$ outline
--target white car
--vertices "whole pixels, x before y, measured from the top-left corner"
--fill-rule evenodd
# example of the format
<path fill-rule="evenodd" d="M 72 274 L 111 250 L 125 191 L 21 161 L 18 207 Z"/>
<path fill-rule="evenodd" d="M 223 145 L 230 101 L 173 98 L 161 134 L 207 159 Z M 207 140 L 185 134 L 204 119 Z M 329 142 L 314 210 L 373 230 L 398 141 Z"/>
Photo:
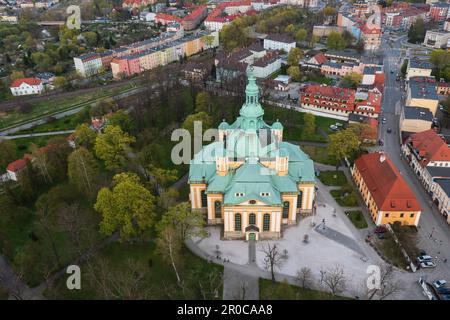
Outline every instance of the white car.
<path fill-rule="evenodd" d="M 338 129 L 339 128 L 335 125 L 330 125 L 329 128 L 334 131 L 337 131 Z"/>
<path fill-rule="evenodd" d="M 425 262 L 432 261 L 433 258 L 431 256 L 427 255 L 422 255 L 417 257 L 417 261 L 420 263 Z"/>
<path fill-rule="evenodd" d="M 427 261 L 420 263 L 421 268 L 435 268 L 436 266 L 436 264 L 434 262 L 430 261 Z"/>
<path fill-rule="evenodd" d="M 433 282 L 433 284 L 437 289 L 446 285 L 447 281 L 442 279 L 443 280 L 437 280 Z"/>

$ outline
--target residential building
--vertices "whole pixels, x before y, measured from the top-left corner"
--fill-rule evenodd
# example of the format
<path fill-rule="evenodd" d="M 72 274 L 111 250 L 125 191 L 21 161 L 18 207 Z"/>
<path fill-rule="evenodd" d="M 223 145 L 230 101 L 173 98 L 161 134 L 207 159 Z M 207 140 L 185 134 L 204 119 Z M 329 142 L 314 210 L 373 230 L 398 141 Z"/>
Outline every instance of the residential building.
<path fill-rule="evenodd" d="M 8 175 L 9 179 L 14 181 L 18 181 L 20 177 L 20 173 L 25 169 L 27 165 L 27 161 L 24 159 L 19 159 L 12 162 L 8 165 L 6 170 Z"/>
<path fill-rule="evenodd" d="M 250 68 L 248 75 L 248 83 L 246 87 L 246 99 L 240 111 L 240 115 L 232 125 L 222 121 L 219 127 L 219 140 L 204 147 L 190 162 L 189 175 L 190 200 L 192 209 L 206 213 L 208 225 L 223 225 L 222 239 L 243 239 L 248 240 L 279 239 L 285 226 L 296 224 L 302 215 L 311 214 L 314 207 L 315 195 L 315 178 L 313 162 L 298 146 L 283 141 L 283 126 L 278 121 L 269 126 L 263 119 L 264 111 L 259 102 L 259 89 L 256 83 L 256 78 Z"/>
<path fill-rule="evenodd" d="M 290 36 L 286 34 L 278 34 L 272 33 L 267 36 L 264 40 L 264 46 L 263 44 L 264 49 L 269 50 L 276 50 L 283 51 L 287 53 L 289 53 L 291 49 L 296 47 L 296 41 Z"/>
<path fill-rule="evenodd" d="M 381 27 L 373 27 L 369 28 L 366 24 L 362 24 L 364 25 L 360 28 L 361 30 L 361 38 L 364 43 L 364 49 L 369 51 L 373 50 L 377 50 L 380 47 L 381 43 L 381 37 L 382 33 L 381 31 Z"/>
<path fill-rule="evenodd" d="M 403 137 L 409 136 L 410 134 L 425 131 L 431 129 L 433 122 L 433 116 L 430 110 L 426 108 L 414 107 L 409 106 L 405 106 L 402 110 L 400 118 L 400 128 Z"/>
<path fill-rule="evenodd" d="M 74 59 L 75 68 L 80 75 L 84 77 L 88 77 L 99 73 L 103 66 L 102 61 L 100 54 L 96 53 L 89 53 L 76 57 L 72 58 Z"/>
<path fill-rule="evenodd" d="M 38 94 L 42 93 L 44 88 L 41 80 L 40 80 L 36 78 L 21 78 L 14 80 L 10 86 L 10 88 L 12 95 L 17 96 L 29 95 L 34 94 Z"/>
<path fill-rule="evenodd" d="M 221 30 L 223 26 L 230 23 L 234 20 L 240 16 L 252 14 L 256 12 L 254 8 L 262 9 L 264 5 L 263 1 L 260 6 L 253 7 L 250 0 L 246 0 L 244 1 L 240 1 L 222 2 L 218 3 L 216 7 L 209 13 L 204 22 L 205 27 L 209 30 L 213 31 L 217 31 Z"/>
<path fill-rule="evenodd" d="M 348 118 L 348 115 L 353 112 L 355 100 L 355 90 L 343 88 L 313 84 L 302 89 L 300 93 L 300 103 L 302 108 L 312 111 L 319 111 L 325 114 L 343 116 Z"/>
<path fill-rule="evenodd" d="M 156 3 L 156 0 L 124 0 L 121 7 L 130 9 L 135 8 L 140 9 L 138 8 L 148 7 L 148 6 L 153 4 Z"/>
<path fill-rule="evenodd" d="M 421 213 L 421 207 L 414 194 L 398 170 L 388 156 L 382 152 L 376 152 L 363 155 L 356 159 L 351 171 L 356 185 L 368 209 L 373 222 L 378 226 L 388 224 L 392 224 L 397 222 L 403 225 L 409 225 L 418 226 Z"/>
<path fill-rule="evenodd" d="M 434 21 L 445 21 L 448 17 L 449 12 L 450 4 L 446 2 L 437 2 L 430 5 L 429 17 Z"/>
<path fill-rule="evenodd" d="M 437 86 L 433 77 L 411 77 L 408 85 L 405 104 L 408 106 L 425 108 L 429 109 L 434 117 L 439 103 L 439 98 L 437 94 Z"/>
<path fill-rule="evenodd" d="M 332 76 L 343 77 L 351 73 L 353 73 L 362 74 L 363 72 L 364 65 L 359 63 L 353 62 L 354 61 L 344 62 L 327 61 L 322 64 L 320 69 L 322 74 L 329 76 Z"/>
<path fill-rule="evenodd" d="M 431 76 L 432 68 L 432 64 L 427 60 L 420 59 L 416 57 L 411 57 L 413 58 L 409 59 L 407 68 L 406 73 L 406 80 L 408 81 L 411 77 L 422 76 L 428 77 Z"/>
<path fill-rule="evenodd" d="M 257 78 L 266 78 L 273 74 L 281 69 L 281 59 L 277 51 L 270 51 L 265 56 L 258 59 L 252 64 L 253 68 L 254 76 Z"/>
<path fill-rule="evenodd" d="M 450 93 L 450 83 L 448 82 L 438 82 L 436 88 L 438 96 L 439 95 L 449 95 Z"/>
<path fill-rule="evenodd" d="M 353 113 L 360 115 L 368 116 L 373 118 L 377 118 L 381 111 L 382 98 L 382 94 L 371 91 L 357 91 L 355 94 L 355 101 Z"/>
<path fill-rule="evenodd" d="M 181 24 L 182 25 L 184 30 L 188 31 L 196 29 L 205 18 L 207 15 L 207 6 L 203 5 L 204 6 L 198 6 L 182 19 Z"/>
<path fill-rule="evenodd" d="M 447 44 L 450 39 L 450 32 L 446 31 L 436 30 L 427 30 L 424 40 L 423 45 L 427 46 L 428 47 L 439 49 L 440 48 L 447 48 Z"/>
<path fill-rule="evenodd" d="M 448 188 L 450 177 L 450 148 L 444 140 L 432 129 L 413 134 L 407 138 L 402 146 L 402 151 L 413 170 L 424 187 L 428 192 L 440 211 L 449 223 L 449 214 Z"/>

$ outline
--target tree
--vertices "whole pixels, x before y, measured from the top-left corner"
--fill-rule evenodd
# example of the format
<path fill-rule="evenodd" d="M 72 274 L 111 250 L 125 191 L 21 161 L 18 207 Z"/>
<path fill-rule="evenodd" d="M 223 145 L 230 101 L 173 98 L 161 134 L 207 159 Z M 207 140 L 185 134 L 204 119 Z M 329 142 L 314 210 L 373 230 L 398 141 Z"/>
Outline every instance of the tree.
<path fill-rule="evenodd" d="M 296 41 L 299 42 L 305 41 L 306 37 L 307 37 L 307 33 L 306 29 L 302 28 L 300 28 L 297 32 L 295 36 Z"/>
<path fill-rule="evenodd" d="M 344 272 L 343 268 L 340 266 L 336 266 L 332 268 L 326 271 L 326 272 L 323 279 L 323 283 L 327 286 L 331 293 L 335 296 L 341 293 L 346 289 L 346 285 L 347 279 Z"/>
<path fill-rule="evenodd" d="M 293 80 L 298 82 L 299 81 L 301 80 L 301 76 L 300 67 L 298 66 L 290 66 L 287 70 L 287 74 L 292 77 Z"/>
<path fill-rule="evenodd" d="M 70 182 L 74 184 L 80 192 L 91 196 L 95 188 L 96 181 L 98 174 L 98 168 L 97 163 L 94 158 L 90 151 L 83 147 L 81 147 L 71 153 L 68 158 L 68 174 Z"/>
<path fill-rule="evenodd" d="M 69 83 L 66 78 L 62 76 L 58 76 L 57 78 L 56 76 L 53 83 L 56 88 L 65 88 L 67 87 Z"/>
<path fill-rule="evenodd" d="M 75 141 L 77 145 L 83 147 L 87 149 L 92 149 L 93 145 L 94 146 L 97 135 L 95 131 L 89 127 L 86 123 L 84 123 L 77 126 L 74 133 Z"/>
<path fill-rule="evenodd" d="M 204 218 L 202 213 L 197 211 L 192 211 L 188 202 L 184 202 L 172 207 L 164 214 L 159 224 L 158 228 L 161 230 L 165 228 L 168 225 L 172 226 L 178 234 L 180 238 L 183 242 L 188 239 L 194 237 L 203 237 L 206 235 L 204 229 L 205 223 Z"/>
<path fill-rule="evenodd" d="M 10 76 L 11 81 L 13 81 L 20 78 L 24 78 L 25 76 L 23 72 L 24 71 L 21 71 L 13 70 Z"/>
<path fill-rule="evenodd" d="M 341 82 L 341 86 L 345 88 L 351 88 L 355 89 L 361 84 L 362 80 L 362 75 L 354 72 L 351 72 L 343 77 Z"/>
<path fill-rule="evenodd" d="M 426 32 L 426 25 L 423 19 L 419 18 L 412 23 L 408 32 L 408 42 L 413 43 L 422 43 L 424 40 Z"/>
<path fill-rule="evenodd" d="M 117 126 L 108 125 L 105 129 L 104 134 L 99 134 L 96 138 L 94 149 L 97 157 L 105 162 L 106 169 L 111 170 L 116 170 L 122 167 L 126 164 L 126 153 L 129 148 L 131 143 L 135 142 L 135 138 L 123 132 L 121 128 Z"/>
<path fill-rule="evenodd" d="M 180 254 L 182 243 L 181 239 L 179 235 L 176 231 L 173 226 L 169 225 L 165 225 L 159 232 L 159 236 L 156 242 L 158 251 L 164 259 L 170 263 L 172 267 L 177 278 L 178 284 L 181 284 L 181 279 L 179 271 L 177 266 L 180 261 Z"/>
<path fill-rule="evenodd" d="M 195 111 L 198 112 L 207 112 L 205 113 L 211 114 L 211 106 L 212 108 L 211 102 L 211 98 L 208 93 L 209 92 L 204 91 L 200 91 L 196 96 L 195 105 Z"/>
<path fill-rule="evenodd" d="M 351 129 L 346 129 L 341 131 L 340 131 L 330 135 L 330 142 L 328 146 L 328 151 L 329 155 L 335 158 L 337 162 L 336 165 L 336 170 L 338 170 L 341 162 L 345 157 L 349 157 L 359 148 L 360 142 L 354 131 Z"/>
<path fill-rule="evenodd" d="M 342 36 L 339 32 L 332 32 L 328 35 L 327 42 L 327 48 L 330 50 L 343 50 L 346 46 L 346 42 Z"/>
<path fill-rule="evenodd" d="M 149 176 L 150 184 L 152 188 L 157 195 L 162 195 L 164 188 L 168 187 L 169 184 L 177 180 L 178 176 L 176 170 L 172 170 L 160 168 L 157 167 L 152 164 L 150 164 L 147 171 Z"/>
<path fill-rule="evenodd" d="M 312 35 L 310 41 L 310 47 L 314 47 L 314 46 L 320 39 L 320 37 L 316 35 Z"/>
<path fill-rule="evenodd" d="M 46 183 L 51 183 L 53 180 L 48 169 L 48 162 L 47 153 L 42 151 L 36 144 L 32 143 L 29 148 L 30 149 L 33 160 L 33 164 L 38 170 L 41 176 Z"/>
<path fill-rule="evenodd" d="M 297 279 L 302 287 L 303 288 L 309 288 L 311 284 L 312 280 L 312 272 L 310 268 L 306 267 L 302 267 L 297 273 Z"/>
<path fill-rule="evenodd" d="M 284 258 L 278 248 L 276 244 L 271 245 L 269 242 L 267 245 L 263 247 L 262 251 L 264 254 L 264 266 L 266 270 L 270 271 L 273 283 L 274 281 L 275 283 L 275 268 L 276 268 L 280 269 L 284 260 Z"/>
<path fill-rule="evenodd" d="M 288 56 L 287 61 L 290 66 L 298 66 L 301 58 L 303 58 L 303 54 L 302 50 L 296 47 L 293 47 L 289 52 Z"/>
<path fill-rule="evenodd" d="M 446 68 L 450 68 L 450 53 L 446 50 L 440 49 L 436 49 L 438 50 L 433 50 L 430 55 L 430 62 L 433 64 L 437 71 L 437 75 L 440 79 L 440 77 L 446 78 L 444 72 L 443 72 Z"/>
<path fill-rule="evenodd" d="M 383 265 L 380 270 L 379 280 L 377 284 L 373 283 L 373 289 L 368 289 L 369 285 L 365 282 L 366 293 L 367 299 L 370 300 L 374 299 L 376 296 L 379 300 L 383 300 L 390 296 L 393 296 L 402 289 L 402 283 L 394 278 L 394 267 L 391 265 Z"/>
<path fill-rule="evenodd" d="M 123 131 L 128 133 L 131 134 L 134 130 L 134 125 L 129 115 L 124 109 L 120 109 L 108 117 L 108 124 L 111 125 L 120 127 Z"/>
<path fill-rule="evenodd" d="M 192 139 L 193 137 L 192 142 L 197 140 L 202 142 L 203 133 L 212 126 L 212 120 L 210 116 L 205 112 L 202 111 L 188 116 L 186 118 L 182 125 L 182 128 L 187 130 L 190 132 Z M 194 123 L 198 121 L 201 125 L 201 131 L 199 130 L 194 130 Z M 195 153 L 198 150 L 194 150 Z"/>
<path fill-rule="evenodd" d="M 108 235 L 112 234 L 115 230 L 119 230 L 121 240 L 127 240 L 134 236 L 140 235 L 141 236 L 153 226 L 155 217 L 154 207 L 155 198 L 140 182 L 137 175 L 129 173 L 122 173 L 114 175 L 112 191 L 108 188 L 102 188 L 97 195 L 97 200 L 94 206 L 95 210 L 102 214 L 102 220 L 100 224 L 100 230 L 103 234 Z"/>
<path fill-rule="evenodd" d="M 404 77 L 406 76 L 407 66 L 408 68 L 409 59 L 406 59 L 406 57 L 403 61 L 400 71 L 403 78 Z"/>
<path fill-rule="evenodd" d="M 314 136 L 314 135 L 316 131 L 315 117 L 313 114 L 307 113 L 305 114 L 304 115 L 304 124 L 303 131 L 305 136 L 310 137 Z"/>
<path fill-rule="evenodd" d="M 231 23 L 224 26 L 220 31 L 220 41 L 228 51 L 230 51 L 238 47 L 248 44 L 249 40 L 247 27 L 244 25 L 243 20 L 238 18 Z"/>
<path fill-rule="evenodd" d="M 0 139 L 0 170 L 2 170 L 6 168 L 8 164 L 16 159 L 16 146 L 14 142 L 12 140 Z"/>
<path fill-rule="evenodd" d="M 36 70 L 40 72 L 47 71 L 53 66 L 53 60 L 47 53 L 41 52 L 34 52 L 31 56 L 31 58 L 33 62 L 36 66 Z"/>

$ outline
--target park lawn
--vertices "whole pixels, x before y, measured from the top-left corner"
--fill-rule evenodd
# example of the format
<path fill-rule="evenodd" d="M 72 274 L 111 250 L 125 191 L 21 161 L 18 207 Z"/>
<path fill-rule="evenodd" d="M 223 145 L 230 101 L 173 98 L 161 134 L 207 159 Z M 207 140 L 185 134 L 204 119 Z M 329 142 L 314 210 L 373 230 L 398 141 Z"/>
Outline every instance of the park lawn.
<path fill-rule="evenodd" d="M 359 205 L 357 200 L 357 196 L 355 192 L 356 191 L 347 192 L 343 192 L 345 191 L 338 189 L 340 190 L 331 190 L 330 193 L 336 201 L 341 207 L 358 207 Z"/>
<path fill-rule="evenodd" d="M 328 186 L 342 186 L 347 183 L 347 180 L 345 174 L 341 171 L 320 171 L 320 175 L 318 177 L 320 181 L 324 184 Z"/>
<path fill-rule="evenodd" d="M 368 227 L 367 221 L 366 221 L 362 211 L 358 210 L 354 210 L 356 211 L 346 211 L 345 213 L 350 220 L 355 226 L 355 227 L 359 229 L 363 229 Z"/>
<path fill-rule="evenodd" d="M 336 161 L 330 157 L 329 158 L 328 152 L 326 147 L 313 146 L 305 145 L 300 145 L 301 149 L 315 162 L 331 165 L 336 165 Z"/>
<path fill-rule="evenodd" d="M 104 259 L 111 265 L 113 270 L 121 273 L 128 259 L 132 259 L 140 263 L 148 269 L 142 281 L 146 289 L 151 289 L 151 299 L 168 299 L 164 288 L 168 286 L 176 286 L 176 277 L 170 265 L 166 262 L 162 260 L 162 256 L 155 250 L 155 246 L 153 242 L 143 242 L 133 243 L 117 242 L 109 245 L 97 253 L 97 257 Z M 54 287 L 51 291 L 47 290 L 44 294 L 47 298 L 68 299 L 101 299 L 96 290 L 88 280 L 82 276 L 81 290 L 68 290 L 66 286 L 66 278 L 62 277 L 56 283 Z M 183 248 L 183 252 L 184 262 L 180 269 L 181 278 L 194 272 L 200 277 L 210 271 L 223 273 L 223 266 L 211 264 L 196 256 L 187 249 Z M 200 292 L 193 290 L 189 299 L 201 299 Z M 219 299 L 221 299 L 222 293 L 222 286 L 219 287 Z M 183 299 L 180 291 L 177 299 Z M 80 269 L 83 270 L 83 265 Z"/>
<path fill-rule="evenodd" d="M 350 298 L 339 296 L 334 296 L 330 293 L 322 291 L 314 290 L 300 287 L 284 283 L 278 282 L 274 283 L 270 280 L 259 278 L 259 286 L 260 300 L 350 300 Z"/>

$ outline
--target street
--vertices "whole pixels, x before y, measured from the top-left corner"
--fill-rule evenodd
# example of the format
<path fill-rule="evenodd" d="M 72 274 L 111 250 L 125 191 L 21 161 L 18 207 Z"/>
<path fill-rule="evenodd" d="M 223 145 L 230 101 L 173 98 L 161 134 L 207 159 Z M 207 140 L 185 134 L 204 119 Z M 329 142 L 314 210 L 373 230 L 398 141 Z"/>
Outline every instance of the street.
<path fill-rule="evenodd" d="M 450 265 L 442 260 L 450 258 L 450 228 L 431 200 L 402 155 L 400 146 L 399 129 L 399 122 L 402 103 L 402 98 L 403 92 L 400 88 L 400 82 L 396 81 L 396 76 L 400 71 L 402 61 L 399 61 L 404 54 L 404 50 L 400 50 L 401 41 L 405 39 L 405 36 L 398 38 L 393 44 L 393 48 L 389 47 L 385 38 L 383 37 L 382 47 L 384 54 L 385 86 L 383 99 L 383 108 L 381 118 L 386 118 L 386 124 L 380 124 L 379 134 L 384 143 L 383 149 L 389 156 L 416 195 L 422 209 L 422 213 L 418 227 L 419 239 L 418 247 L 429 255 L 433 256 L 437 265 L 436 269 L 421 270 L 417 271 L 417 279 L 423 275 L 428 275 L 427 281 L 433 281 L 440 278 L 450 280 Z M 391 128 L 393 133 L 387 134 L 387 128 Z"/>

